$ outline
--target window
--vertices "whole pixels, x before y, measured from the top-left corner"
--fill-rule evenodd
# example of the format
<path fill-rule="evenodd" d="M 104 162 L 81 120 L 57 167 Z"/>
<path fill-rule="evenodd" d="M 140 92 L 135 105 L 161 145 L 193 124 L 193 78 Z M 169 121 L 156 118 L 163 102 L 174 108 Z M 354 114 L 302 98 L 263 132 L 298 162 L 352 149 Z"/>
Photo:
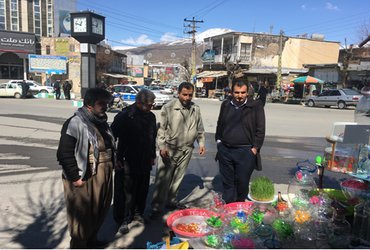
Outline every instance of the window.
<path fill-rule="evenodd" d="M 41 21 L 40 4 L 40 0 L 35 0 L 33 1 L 34 7 L 34 32 L 37 36 L 41 36 Z"/>
<path fill-rule="evenodd" d="M 241 43 L 240 55 L 240 59 L 243 61 L 251 61 L 251 47 L 252 47 L 250 43 Z"/>
<path fill-rule="evenodd" d="M 74 44 L 70 44 L 69 47 L 69 51 L 71 52 L 75 52 L 75 45 Z"/>
<path fill-rule="evenodd" d="M 47 3 L 47 33 L 47 37 L 52 37 L 53 35 L 53 11 L 52 0 L 48 0 Z"/>
<path fill-rule="evenodd" d="M 333 90 L 332 92 L 331 90 L 330 96 L 340 96 L 341 95 L 339 91 L 337 90 Z"/>
<path fill-rule="evenodd" d="M 10 4 L 10 12 L 11 26 L 11 30 L 14 31 L 19 31 L 19 25 L 18 8 L 18 0 L 11 0 L 9 4 Z"/>
<path fill-rule="evenodd" d="M 0 30 L 5 30 L 6 28 L 6 23 L 5 12 L 6 14 L 5 9 L 5 0 L 0 0 Z"/>

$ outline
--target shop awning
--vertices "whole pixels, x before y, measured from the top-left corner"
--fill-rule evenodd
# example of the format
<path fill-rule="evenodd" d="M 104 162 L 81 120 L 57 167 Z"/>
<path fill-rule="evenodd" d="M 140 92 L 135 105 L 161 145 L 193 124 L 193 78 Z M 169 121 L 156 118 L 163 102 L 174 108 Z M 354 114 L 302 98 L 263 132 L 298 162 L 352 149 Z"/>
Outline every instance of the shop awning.
<path fill-rule="evenodd" d="M 227 76 L 227 71 L 204 71 L 196 75 L 197 78 L 212 77 L 216 77 Z"/>
<path fill-rule="evenodd" d="M 130 76 L 121 74 L 109 73 L 103 73 L 104 76 L 108 76 L 109 77 L 122 79 L 123 78 L 131 79 L 134 77 Z"/>

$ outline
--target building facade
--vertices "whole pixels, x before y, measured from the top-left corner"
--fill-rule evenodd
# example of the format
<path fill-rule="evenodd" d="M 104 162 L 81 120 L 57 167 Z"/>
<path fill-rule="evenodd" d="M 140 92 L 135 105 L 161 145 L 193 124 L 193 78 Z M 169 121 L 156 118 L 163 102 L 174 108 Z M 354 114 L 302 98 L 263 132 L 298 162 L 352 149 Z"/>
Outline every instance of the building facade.
<path fill-rule="evenodd" d="M 65 1 L 59 0 L 0 0 L 0 81 L 5 81 L 11 79 L 21 79 L 31 77 L 27 73 L 28 61 L 27 59 L 29 54 L 43 54 L 42 49 L 42 38 L 65 36 L 70 35 L 70 24 L 69 13 L 76 11 L 76 0 Z M 34 48 L 29 48 L 30 42 Z M 28 45 L 27 49 L 24 45 Z M 24 40 L 23 37 L 29 40 Z"/>
<path fill-rule="evenodd" d="M 329 64 L 338 62 L 339 50 L 339 42 L 324 41 L 322 37 L 318 36 L 310 38 L 290 37 L 282 35 L 263 34 L 257 33 L 230 32 L 224 34 L 206 38 L 204 40 L 207 44 L 207 53 L 212 56 L 206 56 L 207 61 L 203 64 L 203 69 L 207 71 L 217 70 L 215 71 L 227 70 L 227 64 L 238 64 L 245 77 L 252 83 L 262 82 L 266 82 L 272 87 L 277 85 L 279 70 L 281 71 L 282 78 L 280 84 L 289 84 L 290 80 L 300 74 L 308 73 L 308 71 L 303 64 Z M 207 74 L 207 81 L 209 81 L 213 74 Z"/>

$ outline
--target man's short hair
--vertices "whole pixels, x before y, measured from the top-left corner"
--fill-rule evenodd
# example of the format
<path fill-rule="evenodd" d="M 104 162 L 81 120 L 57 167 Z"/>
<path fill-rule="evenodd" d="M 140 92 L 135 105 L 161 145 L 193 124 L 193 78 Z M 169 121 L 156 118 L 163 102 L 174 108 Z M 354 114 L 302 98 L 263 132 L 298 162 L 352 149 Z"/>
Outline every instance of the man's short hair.
<path fill-rule="evenodd" d="M 105 101 L 108 103 L 110 102 L 113 97 L 112 96 L 109 92 L 104 89 L 98 88 L 91 88 L 87 90 L 84 97 L 84 106 L 94 106 L 97 101 Z"/>
<path fill-rule="evenodd" d="M 232 92 L 234 92 L 234 88 L 235 86 L 239 87 L 246 86 L 247 88 L 247 92 L 249 88 L 249 85 L 247 81 L 243 79 L 237 78 L 238 79 L 233 79 L 232 84 Z"/>
<path fill-rule="evenodd" d="M 138 103 L 147 104 L 151 102 L 154 102 L 155 98 L 155 94 L 151 91 L 147 89 L 143 88 L 137 94 L 135 100 Z"/>
<path fill-rule="evenodd" d="M 185 88 L 189 90 L 190 89 L 194 91 L 194 87 L 193 84 L 192 84 L 189 82 L 183 82 L 179 85 L 178 89 L 178 93 L 179 93 L 181 92 L 183 88 Z"/>

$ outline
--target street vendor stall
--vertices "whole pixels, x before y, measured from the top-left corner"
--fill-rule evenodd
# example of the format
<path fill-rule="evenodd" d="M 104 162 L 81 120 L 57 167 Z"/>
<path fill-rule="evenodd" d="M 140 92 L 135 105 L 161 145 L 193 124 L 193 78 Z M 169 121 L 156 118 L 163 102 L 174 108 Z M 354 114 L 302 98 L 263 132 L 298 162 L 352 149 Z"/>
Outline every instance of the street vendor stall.
<path fill-rule="evenodd" d="M 296 78 L 292 81 L 294 84 L 294 95 L 296 99 L 304 100 L 307 96 L 316 95 L 320 94 L 322 92 L 323 88 L 324 81 L 314 77 L 310 76 L 302 76 L 297 78 Z"/>

